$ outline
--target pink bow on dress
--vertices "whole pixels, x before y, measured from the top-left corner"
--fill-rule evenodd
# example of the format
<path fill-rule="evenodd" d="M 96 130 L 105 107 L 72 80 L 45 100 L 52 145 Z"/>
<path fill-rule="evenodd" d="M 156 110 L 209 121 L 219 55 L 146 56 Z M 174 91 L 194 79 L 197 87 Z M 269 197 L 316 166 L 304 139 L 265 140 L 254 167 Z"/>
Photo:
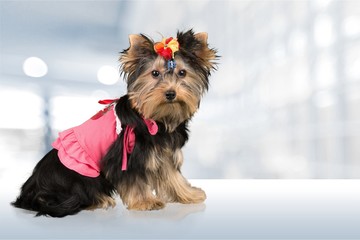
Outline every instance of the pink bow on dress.
<path fill-rule="evenodd" d="M 122 171 L 128 170 L 127 169 L 127 161 L 128 163 L 127 155 L 131 153 L 132 153 L 133 150 L 135 145 L 135 138 L 134 127 L 128 125 L 125 129 L 123 143 L 123 150 L 122 167 Z M 158 127 L 155 121 L 150 119 L 146 119 L 142 118 L 147 127 L 149 132 L 151 135 L 155 135 L 158 131 Z M 104 100 L 100 100 L 99 103 L 101 104 L 105 104 L 109 106 L 110 106 L 120 99 L 106 99 Z M 109 107 L 104 108 L 106 109 L 100 111 L 95 115 L 91 119 L 96 119 L 100 117 L 105 113 L 108 111 Z"/>
<path fill-rule="evenodd" d="M 132 153 L 133 150 L 135 145 L 135 136 L 134 129 L 133 127 L 128 125 L 125 130 L 124 134 L 123 145 L 123 150 L 122 167 L 122 171 L 128 170 L 127 169 L 127 161 L 128 163 L 127 155 L 131 153 Z M 155 135 L 158 131 L 158 127 L 155 121 L 150 119 L 143 119 L 147 127 L 149 132 L 151 135 Z"/>

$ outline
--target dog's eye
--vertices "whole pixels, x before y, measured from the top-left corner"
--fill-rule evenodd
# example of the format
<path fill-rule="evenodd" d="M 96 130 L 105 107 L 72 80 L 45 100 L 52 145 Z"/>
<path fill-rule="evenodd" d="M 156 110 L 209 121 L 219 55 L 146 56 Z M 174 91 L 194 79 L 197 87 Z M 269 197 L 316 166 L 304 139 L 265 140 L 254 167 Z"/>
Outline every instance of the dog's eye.
<path fill-rule="evenodd" d="M 185 77 L 186 75 L 186 70 L 181 70 L 178 72 L 178 76 L 181 77 Z"/>
<path fill-rule="evenodd" d="M 160 74 L 160 72 L 156 70 L 153 70 L 151 73 L 151 74 L 154 78 L 158 78 Z"/>

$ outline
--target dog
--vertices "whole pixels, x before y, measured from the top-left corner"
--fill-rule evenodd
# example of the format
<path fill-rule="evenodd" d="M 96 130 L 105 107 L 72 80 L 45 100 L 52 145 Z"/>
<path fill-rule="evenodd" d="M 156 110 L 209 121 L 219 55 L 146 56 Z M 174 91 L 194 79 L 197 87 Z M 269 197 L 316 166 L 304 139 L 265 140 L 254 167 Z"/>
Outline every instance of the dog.
<path fill-rule="evenodd" d="M 35 211 L 37 216 L 62 217 L 75 214 L 82 210 L 115 207 L 114 194 L 118 193 L 124 205 L 130 210 L 156 210 L 164 208 L 167 202 L 176 202 L 187 204 L 205 202 L 206 194 L 202 189 L 191 186 L 181 172 L 183 161 L 182 148 L 188 140 L 188 124 L 199 107 L 201 98 L 208 89 L 211 72 L 217 69 L 217 50 L 209 47 L 207 41 L 208 33 L 196 33 L 192 30 L 178 32 L 176 38 L 163 38 L 161 42 L 155 42 L 148 36 L 141 34 L 129 35 L 129 48 L 121 52 L 119 57 L 121 72 L 127 84 L 127 94 L 118 99 L 100 101 L 106 107 L 91 118 L 79 126 L 60 132 L 58 137 L 52 145 L 53 149 L 38 162 L 31 175 L 21 188 L 20 194 L 12 205 L 19 208 Z"/>

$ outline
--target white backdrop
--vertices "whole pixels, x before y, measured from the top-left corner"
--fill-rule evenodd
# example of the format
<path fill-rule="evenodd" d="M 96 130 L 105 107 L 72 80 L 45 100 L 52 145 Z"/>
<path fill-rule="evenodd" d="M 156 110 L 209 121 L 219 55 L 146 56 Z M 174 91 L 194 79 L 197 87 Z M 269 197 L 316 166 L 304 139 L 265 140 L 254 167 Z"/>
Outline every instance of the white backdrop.
<path fill-rule="evenodd" d="M 221 56 L 218 71 L 212 75 L 210 90 L 203 100 L 200 110 L 191 123 L 191 137 L 185 149 L 184 174 L 190 178 L 360 178 L 360 109 L 360 1 L 345 1 L 318 0 L 310 1 L 173 1 L 0 1 L 0 176 L 17 178 L 31 172 L 34 165 L 47 150 L 58 131 L 82 123 L 102 107 L 97 105 L 97 99 L 120 96 L 125 93 L 126 87 L 122 79 L 114 79 L 112 69 L 118 69 L 118 53 L 128 47 L 128 34 L 144 33 L 156 40 L 162 39 L 160 33 L 166 36 L 175 35 L 176 31 L 192 28 L 197 32 L 208 31 L 210 46 L 218 49 Z M 32 55 L 42 59 L 46 65 L 43 77 L 31 77 L 25 74 L 24 61 Z M 110 71 L 106 73 L 105 82 L 98 79 L 98 70 L 105 65 Z"/>

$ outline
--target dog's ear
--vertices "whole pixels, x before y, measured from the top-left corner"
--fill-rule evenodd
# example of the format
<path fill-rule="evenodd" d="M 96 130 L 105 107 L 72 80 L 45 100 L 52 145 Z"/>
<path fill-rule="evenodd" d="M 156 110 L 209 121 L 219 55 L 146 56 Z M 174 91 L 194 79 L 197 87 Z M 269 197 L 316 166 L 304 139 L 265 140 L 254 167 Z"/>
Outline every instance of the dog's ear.
<path fill-rule="evenodd" d="M 135 34 L 131 34 L 130 33 L 129 38 L 130 47 L 133 47 L 142 43 L 144 39 L 143 38 L 141 35 Z"/>
<path fill-rule="evenodd" d="M 197 33 L 194 35 L 197 40 L 206 45 L 207 45 L 208 35 L 206 32 L 199 32 L 201 33 Z"/>
<path fill-rule="evenodd" d="M 192 56 L 196 56 L 196 61 L 201 63 L 202 67 L 205 67 L 209 71 L 216 68 L 216 64 L 215 60 L 219 57 L 216 55 L 217 51 L 215 49 L 209 48 L 207 40 L 208 40 L 208 35 L 206 32 L 194 33 L 192 29 L 186 32 L 178 32 L 177 36 L 180 46 L 180 50 L 184 50 L 184 55 L 191 57 Z M 190 55 L 187 53 L 191 53 Z"/>
<path fill-rule="evenodd" d="M 143 53 L 144 50 L 153 49 L 153 43 L 151 39 L 142 34 L 139 35 L 135 34 L 130 34 L 129 36 L 129 40 L 130 46 L 128 50 L 130 55 L 130 53 L 134 55 Z"/>
<path fill-rule="evenodd" d="M 205 64 L 208 69 L 214 69 L 216 64 L 214 61 L 219 57 L 216 54 L 217 51 L 214 49 L 209 48 L 208 43 L 208 34 L 205 32 L 201 32 L 194 35 L 195 38 L 200 44 L 199 48 L 195 50 L 195 55 L 202 59 L 203 59 Z"/>
<path fill-rule="evenodd" d="M 211 49 L 209 49 L 208 44 L 208 35 L 206 32 L 202 32 L 194 35 L 195 39 L 200 43 L 199 49 L 195 50 L 195 54 L 199 57 L 206 59 L 212 60 L 216 58 L 216 52 Z"/>
<path fill-rule="evenodd" d="M 126 74 L 130 74 L 134 72 L 136 69 L 138 64 L 146 60 L 153 59 L 151 58 L 156 57 L 156 53 L 154 52 L 153 41 L 149 38 L 146 36 L 142 34 L 139 35 L 135 34 L 131 34 L 130 36 L 129 34 L 129 39 L 130 47 L 122 52 L 121 53 L 119 60 L 121 64 L 122 70 L 122 72 Z"/>

